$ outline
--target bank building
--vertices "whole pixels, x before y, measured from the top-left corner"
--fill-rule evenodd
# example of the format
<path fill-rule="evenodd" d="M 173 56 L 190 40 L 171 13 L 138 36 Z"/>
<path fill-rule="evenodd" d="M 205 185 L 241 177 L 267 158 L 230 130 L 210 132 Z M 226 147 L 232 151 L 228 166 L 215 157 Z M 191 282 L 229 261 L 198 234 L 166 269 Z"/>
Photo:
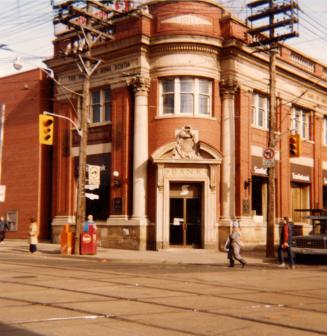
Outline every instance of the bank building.
<path fill-rule="evenodd" d="M 157 0 L 141 2 L 127 14 L 113 19 L 114 39 L 97 44 L 92 50 L 92 57 L 103 60 L 91 77 L 87 157 L 87 165 L 100 166 L 100 186 L 94 192 L 99 198 L 86 200 L 86 214 L 92 214 L 97 224 L 99 245 L 103 247 L 130 249 L 165 249 L 173 247 L 221 250 L 229 231 L 231 219 L 238 218 L 245 247 L 265 246 L 267 222 L 268 172 L 263 155 L 268 143 L 269 117 L 269 56 L 265 53 L 255 53 L 248 45 L 249 37 L 247 24 L 232 15 L 217 1 Z M 276 98 L 277 142 L 274 151 L 276 178 L 276 241 L 278 237 L 278 221 L 283 216 L 289 216 L 304 233 L 310 229 L 305 214 L 294 209 L 327 206 L 327 67 L 286 44 L 279 45 L 276 64 L 277 78 Z M 69 223 L 74 227 L 76 208 L 80 136 L 67 120 L 55 119 L 55 139 L 51 156 L 52 169 L 50 230 L 53 241 L 57 243 L 64 224 Z M 82 92 L 83 78 L 73 58 L 62 55 L 74 38 L 74 32 L 66 31 L 57 34 L 54 43 L 54 57 L 46 63 L 55 72 L 57 81 L 74 92 Z M 54 101 L 51 112 L 77 120 L 82 104 L 81 98 L 54 84 Z M 297 131 L 301 138 L 302 149 L 300 157 L 289 157 L 289 130 Z"/>

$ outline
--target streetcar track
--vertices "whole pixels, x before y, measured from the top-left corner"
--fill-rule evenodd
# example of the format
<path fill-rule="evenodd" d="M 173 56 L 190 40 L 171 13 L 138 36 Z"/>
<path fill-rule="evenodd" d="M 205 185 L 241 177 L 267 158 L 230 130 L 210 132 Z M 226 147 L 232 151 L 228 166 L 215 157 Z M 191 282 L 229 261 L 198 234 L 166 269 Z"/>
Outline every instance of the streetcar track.
<path fill-rule="evenodd" d="M 248 293 L 244 292 L 241 294 L 250 294 L 254 292 L 262 294 L 276 294 L 289 296 L 294 297 L 294 295 L 300 298 L 307 298 L 323 300 L 327 299 L 327 298 L 319 296 L 313 296 L 311 292 L 310 295 L 299 294 L 296 290 L 288 290 L 286 291 L 282 290 L 278 291 L 274 290 L 268 290 L 249 287 L 233 286 L 224 284 L 217 282 L 213 283 L 205 280 L 201 281 L 191 280 L 186 281 L 181 279 L 175 278 L 158 276 L 158 277 L 146 275 L 141 275 L 133 273 L 120 272 L 108 271 L 96 271 L 92 273 L 99 273 L 105 275 L 113 275 L 122 277 L 124 279 L 128 276 L 147 279 L 172 281 L 200 285 L 210 287 L 218 287 L 229 289 L 235 289 L 245 291 L 249 291 Z M 61 266 L 61 267 L 56 266 L 28 264 L 12 263 L 15 265 L 19 264 L 21 266 L 33 267 L 38 268 L 40 267 L 66 271 L 69 270 L 74 269 L 77 271 L 86 272 L 88 271 L 81 271 L 80 268 L 70 266 L 69 268 Z M 109 284 L 113 284 L 121 286 L 135 286 L 132 284 L 126 283 L 122 283 L 118 281 L 88 277 L 83 277 L 83 280 L 87 280 L 94 281 L 101 283 Z M 148 289 L 160 289 L 175 292 L 179 292 L 187 294 L 206 295 L 208 294 L 189 292 L 191 291 L 184 291 L 180 289 L 168 289 L 160 287 L 155 287 L 148 285 L 139 285 L 138 285 Z M 65 279 L 80 280 L 79 277 L 66 276 Z M 250 302 L 264 304 L 269 304 L 266 302 L 255 302 L 249 300 Z M 327 286 L 319 289 L 322 290 L 327 290 Z M 48 276 L 50 274 L 41 274 L 44 276 Z M 235 298 L 225 297 L 231 300 Z M 20 271 L 24 273 L 30 273 L 25 271 Z M 5 261 L 4 263 L 13 264 Z M 62 275 L 59 277 L 62 278 Z"/>
<path fill-rule="evenodd" d="M 126 298 L 117 296 L 94 293 L 87 292 L 62 288 L 60 288 L 16 282 L 18 284 L 29 286 L 60 290 L 82 294 L 86 294 L 109 298 L 113 298 L 124 301 L 131 301 L 139 303 L 148 304 L 187 312 L 200 313 L 227 318 L 235 319 L 249 322 L 253 322 L 266 325 L 313 333 L 321 335 L 327 335 L 327 332 L 298 326 L 293 326 L 285 323 L 269 321 L 256 318 L 236 315 L 232 313 L 226 313 L 216 312 L 206 309 L 196 309 L 188 307 L 183 307 L 171 304 L 153 302 L 144 299 L 130 298 Z M 94 316 L 114 319 L 125 322 L 166 330 L 179 332 L 187 335 L 198 336 L 206 336 L 205 334 L 195 333 L 174 328 L 159 326 L 152 323 L 133 320 L 126 317 L 108 314 L 103 314 L 88 310 L 67 307 L 57 303 L 47 303 L 36 301 L 13 298 L 9 298 L 4 296 L 0 296 L 0 299 L 3 299 L 11 301 L 34 305 L 38 305 L 60 309 L 72 312 L 76 312 Z M 286 308 L 293 308 L 291 307 L 283 306 Z M 14 321 L 12 325 L 16 324 Z"/>
<path fill-rule="evenodd" d="M 318 330 L 313 330 L 313 329 L 291 326 L 287 324 L 274 322 L 235 315 L 228 313 L 213 312 L 209 310 L 201 309 L 197 309 L 169 304 L 153 302 L 148 299 L 130 298 L 119 296 L 102 294 L 86 291 L 69 289 L 65 288 L 36 284 L 25 283 L 18 281 L 10 281 L 10 283 L 15 284 L 53 290 L 59 290 L 86 295 L 97 296 L 103 298 L 113 299 L 123 301 L 131 301 L 139 303 L 147 304 L 184 311 L 195 311 L 199 313 L 209 314 L 222 317 L 226 317 L 263 324 L 267 324 L 287 328 L 303 331 L 312 332 L 322 335 L 327 335 L 327 334 Z M 230 298 L 229 296 L 219 295 L 205 294 L 192 291 L 170 289 L 166 289 L 159 287 L 144 285 L 140 285 L 141 288 L 153 289 L 183 294 L 215 297 L 218 299 L 225 299 L 244 302 L 265 304 L 264 303 L 246 299 Z M 35 301 L 29 303 L 44 305 L 61 309 L 63 308 L 67 310 L 80 312 L 86 314 L 97 314 L 93 312 L 77 309 L 72 309 L 68 307 L 62 306 L 60 304 L 42 303 Z M 325 312 L 317 310 L 309 309 L 302 307 L 295 307 L 284 305 L 282 308 L 325 314 Z M 139 322 L 120 316 L 110 316 L 110 318 L 118 319 L 122 321 L 134 323 Z M 111 284 L 113 283 L 116 285 L 125 286 L 127 285 L 114 281 L 108 281 L 100 280 L 101 283 Z M 100 281 L 92 278 L 93 279 L 83 279 L 85 280 Z M 71 279 L 80 279 L 75 277 L 67 277 Z M 261 291 L 264 293 L 271 293 L 271 291 Z M 173 329 L 173 331 L 184 332 L 182 331 Z M 62 270 L 68 270 L 65 268 L 59 268 Z M 236 288 L 232 286 L 227 286 L 230 288 Z M 157 327 L 159 326 L 151 325 L 151 327 Z M 157 279 L 154 277 L 149 277 L 152 279 Z M 11 298 L 2 297 L 5 299 L 9 299 Z M 193 334 L 199 336 L 202 334 Z M 154 300 L 153 296 L 150 300 Z M 278 292 L 276 293 L 280 294 L 282 293 Z"/>
<path fill-rule="evenodd" d="M 327 333 L 319 330 L 312 329 L 289 325 L 285 323 L 275 322 L 235 315 L 228 313 L 215 312 L 205 309 L 197 309 L 158 302 L 149 301 L 149 299 L 129 298 L 118 296 L 64 288 L 37 284 L 33 284 L 17 281 L 13 281 L 9 280 L 8 283 L 54 290 L 60 290 L 75 293 L 97 296 L 103 298 L 108 298 L 123 301 L 131 301 L 139 303 L 154 305 L 167 308 L 176 309 L 181 311 L 201 313 L 230 318 L 285 328 L 314 333 L 322 335 L 327 335 Z M 126 276 L 141 277 L 147 279 L 176 281 L 193 284 L 199 284 L 211 287 L 219 287 L 251 291 L 247 294 L 254 292 L 254 288 L 239 287 L 204 281 L 203 282 L 192 280 L 187 281 L 176 278 L 165 278 L 146 275 L 141 275 L 132 273 L 112 272 L 113 271 L 105 272 L 96 270 L 96 274 L 113 275 L 120 276 L 126 278 Z M 49 303 L 45 303 L 34 301 L 29 301 L 29 304 L 34 304 L 43 305 L 55 308 L 68 310 L 86 314 L 102 316 L 108 318 L 114 318 L 125 322 L 136 323 L 162 329 L 163 327 L 144 322 L 132 320 L 122 316 L 105 315 L 86 310 L 76 309 L 69 307 L 62 306 L 63 303 L 59 304 Z M 218 299 L 224 299 L 250 303 L 265 304 L 264 302 L 238 298 L 232 298 L 226 295 L 206 294 L 188 290 L 174 289 L 168 289 L 160 287 L 139 284 L 139 287 L 146 289 L 151 289 L 165 291 L 182 294 L 194 295 L 206 297 L 207 296 L 214 297 Z M 40 267 L 65 271 L 72 269 L 77 271 L 86 272 L 76 267 L 63 267 L 10 262 L 4 261 L 9 265 L 19 265 L 23 267 Z M 288 295 L 307 298 L 313 298 L 312 296 L 296 294 L 282 291 L 261 290 L 255 289 L 256 293 L 268 294 L 270 293 L 275 294 Z M 121 286 L 130 286 L 132 285 L 112 280 L 91 278 L 87 278 L 83 277 L 83 280 L 87 280 L 107 284 L 113 284 Z M 285 305 L 281 308 L 312 312 L 313 313 L 326 314 L 326 312 L 319 310 Z M 1 297 L 2 299 L 11 300 L 16 300 L 19 302 L 25 302 L 15 298 Z M 67 276 L 64 278 L 75 280 L 81 278 L 74 276 Z M 177 331 L 185 334 L 184 330 L 170 329 L 166 330 Z M 190 334 L 188 331 L 187 335 L 203 336 L 198 333 Z M 21 273 L 29 274 L 32 272 L 21 271 Z M 40 274 L 47 276 L 50 274 Z M 50 275 L 55 277 L 57 275 Z M 155 299 L 153 296 L 151 300 Z"/>

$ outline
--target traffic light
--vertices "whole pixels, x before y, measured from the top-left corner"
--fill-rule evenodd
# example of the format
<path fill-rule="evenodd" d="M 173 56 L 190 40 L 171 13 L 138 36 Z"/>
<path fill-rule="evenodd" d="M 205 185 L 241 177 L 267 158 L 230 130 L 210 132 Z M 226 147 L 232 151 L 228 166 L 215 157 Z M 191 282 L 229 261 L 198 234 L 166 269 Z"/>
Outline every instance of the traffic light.
<path fill-rule="evenodd" d="M 290 157 L 300 157 L 301 155 L 301 139 L 299 134 L 293 134 L 289 135 L 289 153 Z"/>
<path fill-rule="evenodd" d="M 53 134 L 54 120 L 53 116 L 45 115 L 41 114 L 40 116 L 39 114 L 39 140 L 40 144 L 51 145 L 53 145 Z"/>

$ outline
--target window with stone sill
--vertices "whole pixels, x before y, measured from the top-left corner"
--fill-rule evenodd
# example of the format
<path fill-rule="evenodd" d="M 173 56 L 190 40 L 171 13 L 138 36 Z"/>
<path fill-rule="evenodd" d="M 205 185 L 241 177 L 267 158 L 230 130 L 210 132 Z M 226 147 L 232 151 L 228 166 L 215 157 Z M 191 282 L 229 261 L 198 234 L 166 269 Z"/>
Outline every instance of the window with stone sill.
<path fill-rule="evenodd" d="M 99 89 L 95 89 L 91 91 L 91 98 L 90 119 L 90 123 L 93 124 L 101 123 L 110 121 L 111 119 L 111 98 L 110 89 L 107 87 Z"/>
<path fill-rule="evenodd" d="M 291 120 L 291 129 L 299 134 L 300 134 L 301 138 L 305 140 L 312 140 L 311 123 L 311 114 L 310 112 L 299 107 L 294 106 L 292 109 Z"/>
<path fill-rule="evenodd" d="M 267 130 L 269 129 L 269 101 L 268 96 L 260 93 L 253 93 L 252 106 L 252 126 L 260 128 Z"/>
<path fill-rule="evenodd" d="M 208 116 L 212 115 L 211 107 L 212 103 L 212 81 L 204 78 L 188 77 L 172 77 L 168 78 L 160 79 L 160 115 L 165 116 L 172 115 L 181 116 L 185 115 Z"/>

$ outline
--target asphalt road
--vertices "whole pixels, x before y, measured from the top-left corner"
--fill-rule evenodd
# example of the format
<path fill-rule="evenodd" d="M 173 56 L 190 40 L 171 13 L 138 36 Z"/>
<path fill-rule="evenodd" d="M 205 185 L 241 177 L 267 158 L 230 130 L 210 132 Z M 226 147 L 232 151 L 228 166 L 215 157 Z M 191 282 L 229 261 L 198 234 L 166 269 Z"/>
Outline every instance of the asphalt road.
<path fill-rule="evenodd" d="M 222 264 L 182 264 L 134 261 L 115 261 L 96 259 L 67 258 L 56 255 L 41 255 L 34 256 L 3 251 L 0 255 L 0 279 L 1 283 L 0 306 L 0 336 L 72 335 L 161 336 L 256 335 L 327 335 L 327 265 L 300 265 L 295 270 L 279 269 L 275 266 L 250 265 L 244 269 L 239 267 L 231 269 Z"/>

